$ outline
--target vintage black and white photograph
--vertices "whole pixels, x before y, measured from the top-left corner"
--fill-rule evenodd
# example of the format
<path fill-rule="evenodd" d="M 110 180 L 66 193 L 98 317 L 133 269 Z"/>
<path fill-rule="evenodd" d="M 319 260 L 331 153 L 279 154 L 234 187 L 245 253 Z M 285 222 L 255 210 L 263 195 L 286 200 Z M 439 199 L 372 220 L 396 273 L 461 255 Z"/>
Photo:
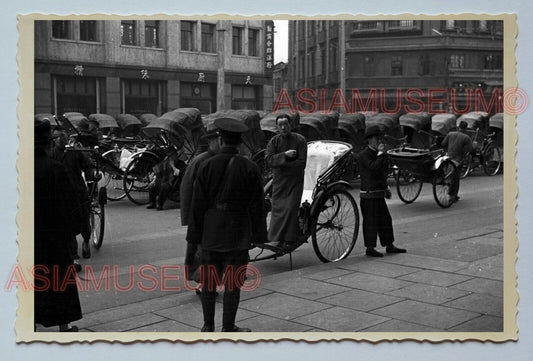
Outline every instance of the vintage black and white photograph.
<path fill-rule="evenodd" d="M 107 339 L 112 340 L 335 340 L 509 340 L 517 339 L 515 273 L 516 231 L 515 126 L 521 103 L 514 72 L 515 17 L 508 15 L 471 15 L 343 17 L 83 16 L 32 15 L 19 18 L 20 46 L 21 87 L 29 92 L 19 127 L 25 132 L 20 157 L 29 162 L 21 187 L 34 196 L 20 212 L 34 216 L 22 219 L 20 249 L 24 289 L 19 288 L 21 315 L 17 318 L 18 340 L 75 341 Z"/>

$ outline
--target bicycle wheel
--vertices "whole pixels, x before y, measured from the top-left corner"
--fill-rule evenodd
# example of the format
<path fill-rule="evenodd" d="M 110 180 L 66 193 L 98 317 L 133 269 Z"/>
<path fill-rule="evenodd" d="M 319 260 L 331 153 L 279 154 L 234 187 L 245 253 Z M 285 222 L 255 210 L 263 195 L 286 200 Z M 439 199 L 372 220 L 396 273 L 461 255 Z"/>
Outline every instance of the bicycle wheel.
<path fill-rule="evenodd" d="M 131 161 L 124 172 L 123 185 L 127 197 L 134 203 L 138 205 L 148 204 L 149 200 L 149 185 L 154 176 L 154 172 L 153 168 L 157 163 L 158 161 L 152 157 L 145 157 L 141 156 Z"/>
<path fill-rule="evenodd" d="M 422 181 L 417 179 L 409 170 L 403 168 L 399 168 L 396 174 L 396 184 L 397 192 L 399 197 L 404 203 L 408 204 L 414 202 L 418 197 L 421 191 L 423 185 Z"/>
<path fill-rule="evenodd" d="M 501 153 L 499 148 L 495 142 L 489 142 L 486 146 L 482 153 L 483 161 L 483 168 L 486 174 L 490 176 L 496 175 L 500 169 L 501 165 Z"/>
<path fill-rule="evenodd" d="M 105 163 L 102 168 L 103 174 L 102 184 L 107 190 L 107 199 L 111 201 L 117 201 L 122 199 L 126 197 L 126 192 L 123 185 L 123 174 L 118 173 L 119 169 L 118 168 L 120 161 L 120 152 L 114 150 L 110 150 L 102 154 L 102 157 L 107 160 L 111 163 L 116 166 L 116 168 L 109 165 L 108 167 Z"/>
<path fill-rule="evenodd" d="M 333 262 L 344 259 L 348 256 L 353 249 L 357 239 L 359 227 L 359 213 L 357 205 L 352 195 L 344 189 L 335 189 L 328 192 L 319 206 L 319 213 L 316 217 L 312 234 L 312 242 L 314 250 L 318 258 L 323 262 Z"/>
<path fill-rule="evenodd" d="M 461 163 L 459 167 L 461 168 L 459 170 L 460 174 L 460 178 L 463 179 L 472 171 L 472 163 L 473 159 L 472 154 L 468 153 L 470 154 L 465 155 L 465 156 L 462 163 Z"/>
<path fill-rule="evenodd" d="M 90 220 L 91 232 L 90 241 L 96 249 L 100 249 L 102 245 L 104 236 L 105 226 L 105 210 L 104 205 L 94 200 L 91 205 Z"/>
<path fill-rule="evenodd" d="M 435 172 L 433 179 L 433 193 L 435 200 L 440 207 L 444 208 L 448 208 L 456 201 L 459 188 L 460 177 L 459 176 L 459 172 L 456 166 L 450 161 L 446 159 Z"/>

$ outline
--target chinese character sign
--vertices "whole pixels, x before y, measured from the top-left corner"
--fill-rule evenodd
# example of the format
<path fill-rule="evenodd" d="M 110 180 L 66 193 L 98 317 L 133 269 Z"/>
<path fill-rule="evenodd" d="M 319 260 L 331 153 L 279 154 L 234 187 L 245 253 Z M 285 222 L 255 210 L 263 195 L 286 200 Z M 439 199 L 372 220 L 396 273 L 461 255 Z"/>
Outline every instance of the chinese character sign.
<path fill-rule="evenodd" d="M 274 23 L 271 19 L 270 21 L 265 21 L 265 69 L 268 71 L 272 71 L 274 67 Z"/>
<path fill-rule="evenodd" d="M 144 79 L 149 79 L 148 69 L 147 71 L 147 69 L 143 69 L 139 72 L 141 73 L 141 78 Z"/>
<path fill-rule="evenodd" d="M 83 73 L 84 69 L 82 65 L 75 65 L 74 70 L 75 75 L 78 76 L 83 76 Z"/>
<path fill-rule="evenodd" d="M 199 72 L 201 73 L 198 73 L 198 77 L 197 81 L 200 82 L 205 82 L 205 74 L 203 72 Z"/>

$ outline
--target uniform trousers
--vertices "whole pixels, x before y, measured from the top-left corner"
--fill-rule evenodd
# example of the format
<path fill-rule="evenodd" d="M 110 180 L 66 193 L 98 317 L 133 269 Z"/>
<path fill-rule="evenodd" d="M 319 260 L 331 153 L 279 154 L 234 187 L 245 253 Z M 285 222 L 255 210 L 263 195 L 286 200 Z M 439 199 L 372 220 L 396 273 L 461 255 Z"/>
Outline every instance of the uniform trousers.
<path fill-rule="evenodd" d="M 204 319 L 204 326 L 214 327 L 215 308 L 216 300 L 216 286 L 223 283 L 225 288 L 223 299 L 223 318 L 222 327 L 226 329 L 232 329 L 235 325 L 235 320 L 240 298 L 240 289 L 244 283 L 246 273 L 246 269 L 249 259 L 248 250 L 228 252 L 217 252 L 202 249 L 202 265 L 200 271 L 200 276 L 203 285 L 201 295 L 202 306 Z"/>
<path fill-rule="evenodd" d="M 363 220 L 363 229 L 364 243 L 365 247 L 375 248 L 377 244 L 377 236 L 379 235 L 380 242 L 382 246 L 388 246 L 393 244 L 394 240 L 392 221 L 386 202 L 384 198 L 361 198 L 361 204 L 360 202 Z"/>

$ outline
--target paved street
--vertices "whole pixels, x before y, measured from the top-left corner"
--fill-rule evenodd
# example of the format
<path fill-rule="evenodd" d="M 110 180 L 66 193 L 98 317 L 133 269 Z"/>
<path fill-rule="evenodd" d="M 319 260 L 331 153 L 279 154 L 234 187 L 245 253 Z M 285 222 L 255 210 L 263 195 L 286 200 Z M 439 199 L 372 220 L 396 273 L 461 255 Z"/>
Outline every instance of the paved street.
<path fill-rule="evenodd" d="M 390 207 L 395 227 L 396 245 L 407 248 L 408 254 L 387 255 L 379 260 L 365 257 L 361 231 L 355 248 L 348 259 L 336 263 L 322 264 L 314 254 L 311 244 L 300 247 L 292 256 L 293 266 L 291 271 L 288 256 L 273 260 L 252 263 L 259 271 L 261 283 L 254 290 L 242 293 L 241 303 L 237 318 L 238 325 L 265 332 L 304 332 L 313 331 L 366 332 L 503 331 L 503 176 L 487 177 L 479 170 L 461 182 L 461 201 L 448 209 L 441 209 L 434 201 L 430 184 L 424 184 L 422 194 L 413 204 L 405 205 L 398 198 L 394 189 Z M 82 260 L 86 270 L 93 270 L 95 275 L 81 272 L 80 277 L 83 284 L 91 286 L 80 292 L 84 318 L 76 323 L 84 332 L 112 331 L 197 332 L 203 323 L 200 298 L 183 283 L 183 270 L 175 268 L 183 263 L 186 229 L 180 225 L 178 208 L 170 202 L 166 211 L 158 212 L 135 206 L 126 199 L 106 205 L 106 238 L 100 251 L 93 250 L 92 259 Z M 109 287 L 93 285 L 107 266 Z M 222 305 L 219 297 L 215 329 L 220 329 Z"/>

